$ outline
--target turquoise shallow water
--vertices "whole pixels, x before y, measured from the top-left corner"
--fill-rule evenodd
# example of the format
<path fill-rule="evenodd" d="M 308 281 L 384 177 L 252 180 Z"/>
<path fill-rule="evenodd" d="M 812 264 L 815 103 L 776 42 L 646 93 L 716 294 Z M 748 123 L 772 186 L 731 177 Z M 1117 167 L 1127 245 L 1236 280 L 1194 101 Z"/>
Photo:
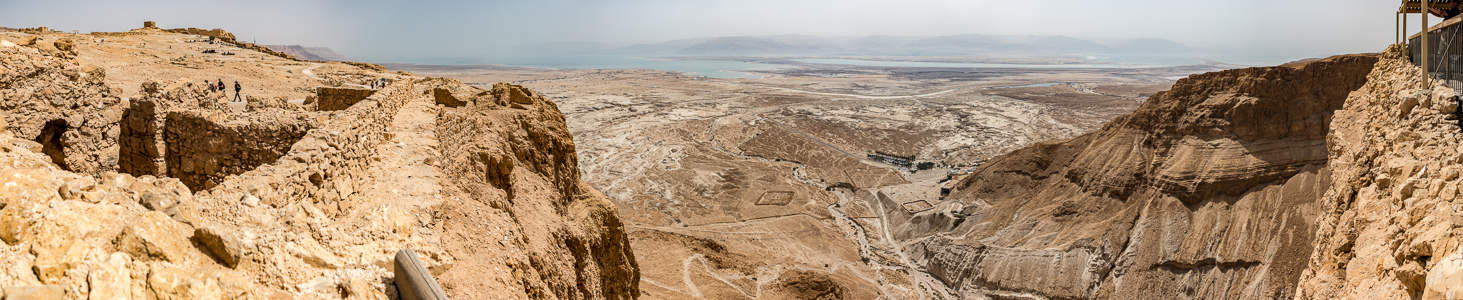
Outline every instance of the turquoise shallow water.
<path fill-rule="evenodd" d="M 1143 67 L 1154 67 L 1150 65 L 1144 65 L 1140 66 L 1116 64 L 999 64 L 977 63 L 947 63 L 925 62 L 881 61 L 877 61 L 846 59 L 793 59 L 793 61 L 818 64 L 834 64 L 868 66 L 893 67 L 926 67 L 949 68 L 1120 68 Z"/>
<path fill-rule="evenodd" d="M 490 64 L 498 64 L 510 66 L 563 69 L 649 69 L 671 71 L 714 78 L 760 78 L 761 76 L 748 73 L 736 72 L 731 70 L 753 70 L 770 69 L 787 66 L 781 65 L 752 63 L 729 61 L 689 61 L 669 60 L 635 56 L 593 55 L 545 55 L 543 56 L 498 56 L 475 63 Z"/>
<path fill-rule="evenodd" d="M 790 67 L 784 65 L 726 61 L 667 60 L 673 56 L 655 57 L 620 55 L 497 55 L 469 61 L 457 61 L 446 64 L 494 64 L 510 66 L 563 69 L 649 69 L 671 71 L 714 78 L 758 78 L 762 76 L 736 70 L 761 70 Z M 876 61 L 849 59 L 792 59 L 796 61 L 806 63 L 896 67 L 990 68 L 1139 68 L 1198 64 L 1202 61 L 1186 57 L 1129 55 L 1131 56 L 1091 56 L 1086 59 L 1105 63 L 1054 65 L 912 62 Z M 1227 57 L 1215 57 L 1211 59 L 1241 65 L 1276 65 L 1302 58 L 1298 57 L 1260 57 L 1235 55 Z"/>

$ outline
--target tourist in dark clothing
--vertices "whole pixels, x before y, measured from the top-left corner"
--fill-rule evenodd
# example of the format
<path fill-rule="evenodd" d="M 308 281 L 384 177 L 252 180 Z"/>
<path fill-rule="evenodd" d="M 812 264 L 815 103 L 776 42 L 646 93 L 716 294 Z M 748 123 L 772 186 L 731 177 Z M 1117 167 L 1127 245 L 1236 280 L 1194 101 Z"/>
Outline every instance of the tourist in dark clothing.
<path fill-rule="evenodd" d="M 217 87 L 217 91 L 222 92 L 226 91 L 226 86 L 222 80 L 220 79 L 219 79 L 216 86 Z"/>
<path fill-rule="evenodd" d="M 1459 9 L 1459 2 L 1463 0 L 1454 0 L 1449 2 L 1449 8 L 1445 9 L 1438 9 L 1430 7 L 1428 9 L 1430 13 L 1445 20 L 1460 15 L 1463 11 Z"/>
<path fill-rule="evenodd" d="M 234 88 L 236 93 L 234 98 L 235 102 L 244 102 L 241 98 L 240 93 L 242 88 L 239 82 L 235 81 L 235 83 Z"/>

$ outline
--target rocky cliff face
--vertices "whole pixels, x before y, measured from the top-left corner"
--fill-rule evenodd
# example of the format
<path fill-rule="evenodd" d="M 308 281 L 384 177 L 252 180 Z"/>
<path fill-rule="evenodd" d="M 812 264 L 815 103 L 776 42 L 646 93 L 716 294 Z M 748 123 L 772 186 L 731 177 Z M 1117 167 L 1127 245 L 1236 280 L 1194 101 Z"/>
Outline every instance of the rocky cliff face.
<path fill-rule="evenodd" d="M 639 296 L 639 272 L 622 223 L 609 199 L 582 180 L 572 137 L 565 126 L 564 116 L 553 102 L 521 86 L 499 83 L 490 92 L 469 88 L 451 80 L 443 80 L 456 90 L 477 91 L 475 100 L 457 108 L 444 108 L 437 116 L 437 133 L 442 142 L 442 160 L 438 165 L 450 182 L 447 195 L 472 199 L 446 203 L 435 212 L 445 218 L 443 225 L 446 231 L 461 233 L 444 237 L 447 250 L 462 256 L 440 276 L 442 280 L 462 294 L 522 294 L 534 299 L 633 299 Z M 469 255 L 478 252 L 495 253 L 491 256 Z"/>
<path fill-rule="evenodd" d="M 1344 109 L 1337 111 L 1327 139 L 1332 184 L 1318 203 L 1319 221 L 1309 267 L 1301 278 L 1299 299 L 1457 299 L 1463 296 L 1463 241 L 1457 234 L 1463 225 L 1463 198 L 1459 198 L 1463 157 L 1463 144 L 1458 117 L 1458 97 L 1454 90 L 1437 80 L 1427 89 L 1420 89 L 1419 68 L 1406 62 L 1405 51 L 1395 46 L 1388 50 L 1368 77 L 1368 83 L 1347 98 Z"/>
<path fill-rule="evenodd" d="M 1316 203 L 1331 181 L 1325 139 L 1335 111 L 1341 108 L 1348 94 L 1366 82 L 1366 75 L 1378 59 L 1376 55 L 1346 55 L 1303 64 L 1230 70 L 1191 76 L 1176 83 L 1172 90 L 1154 95 L 1134 113 L 1117 118 L 1098 131 L 1069 140 L 1042 143 L 998 157 L 955 186 L 956 190 L 938 208 L 905 217 L 900 233 L 908 238 L 906 252 L 929 272 L 964 295 L 1066 299 L 1086 298 L 1153 299 L 1289 298 L 1295 291 L 1296 283 L 1306 263 L 1318 214 Z"/>

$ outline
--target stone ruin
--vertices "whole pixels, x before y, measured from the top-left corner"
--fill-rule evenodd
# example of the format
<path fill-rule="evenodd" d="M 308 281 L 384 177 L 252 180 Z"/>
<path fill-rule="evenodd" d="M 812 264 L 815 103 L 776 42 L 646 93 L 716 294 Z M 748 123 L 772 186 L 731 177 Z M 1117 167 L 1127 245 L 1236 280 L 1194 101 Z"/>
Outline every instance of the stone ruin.
<path fill-rule="evenodd" d="M 139 96 L 127 100 L 105 85 L 103 69 L 84 67 L 63 49 L 25 45 L 0 47 L 0 167 L 0 242 L 0 285 L 7 300 L 26 287 L 60 298 L 235 299 L 351 298 L 386 299 L 392 288 L 391 254 L 408 247 L 420 254 L 425 266 L 444 267 L 440 279 L 444 284 L 495 282 L 494 291 L 543 297 L 627 299 L 638 294 L 638 268 L 612 203 L 580 178 L 575 147 L 562 115 L 551 101 L 521 86 L 499 84 L 486 91 L 451 80 L 407 77 L 376 90 L 321 88 L 301 106 L 274 99 L 255 99 L 242 111 L 189 80 L 144 82 Z M 363 199 L 387 193 L 372 163 L 392 150 L 393 126 L 401 112 L 418 117 L 406 122 L 431 122 L 408 130 L 429 131 L 435 142 L 423 150 L 428 157 L 413 164 L 432 165 L 441 194 L 377 203 Z M 487 223 L 518 239 L 512 243 L 472 243 L 486 232 Z M 476 267 L 450 269 L 464 263 L 492 263 L 512 271 L 480 272 Z M 460 99 L 456 106 L 430 104 L 450 97 Z M 494 248 L 451 248 L 464 243 Z M 436 117 L 422 120 L 422 112 Z"/>
<path fill-rule="evenodd" d="M 97 174 L 118 169 L 117 140 L 121 129 L 118 123 L 123 113 L 123 100 L 117 96 L 120 91 L 109 89 L 105 86 L 105 70 L 94 67 L 88 68 L 62 60 L 59 51 L 25 47 L 14 47 L 25 55 L 0 55 L 0 65 L 11 66 L 8 70 L 0 69 L 0 82 L 6 82 L 5 88 L 0 90 L 0 109 L 6 112 L 4 118 L 18 135 L 30 138 L 43 146 L 43 150 L 58 166 L 76 172 Z"/>
<path fill-rule="evenodd" d="M 34 48 L 17 48 L 34 52 L 31 57 L 7 56 L 4 64 L 22 67 L 0 75 L 0 82 L 11 82 L 11 88 L 0 89 L 0 109 L 6 112 L 4 118 L 18 136 L 30 137 L 55 164 L 66 170 L 95 175 L 111 172 L 177 178 L 194 191 L 211 188 L 228 176 L 240 174 L 276 160 L 287 152 L 311 130 L 332 119 L 332 112 L 343 111 L 376 95 L 376 90 L 320 87 L 312 105 L 289 104 L 280 99 L 251 98 L 246 112 L 231 112 L 222 96 L 208 94 L 200 87 L 188 81 L 164 82 L 151 81 L 143 83 L 142 96 L 125 101 L 115 95 L 118 91 L 104 87 L 105 71 L 99 68 L 86 68 L 63 61 L 65 57 L 49 56 Z M 41 60 L 43 64 L 19 63 L 23 59 Z"/>

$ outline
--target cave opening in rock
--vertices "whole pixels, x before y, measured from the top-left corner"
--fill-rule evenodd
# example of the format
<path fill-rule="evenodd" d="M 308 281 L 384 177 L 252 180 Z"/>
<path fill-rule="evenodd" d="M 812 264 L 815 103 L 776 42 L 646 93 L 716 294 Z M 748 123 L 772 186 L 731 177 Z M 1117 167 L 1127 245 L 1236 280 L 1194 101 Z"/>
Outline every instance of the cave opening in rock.
<path fill-rule="evenodd" d="M 70 128 L 64 119 L 58 119 L 47 122 L 44 126 L 40 134 L 34 140 L 42 145 L 42 152 L 51 158 L 53 162 L 61 168 L 70 171 L 65 161 L 65 155 L 61 140 L 63 135 Z"/>

